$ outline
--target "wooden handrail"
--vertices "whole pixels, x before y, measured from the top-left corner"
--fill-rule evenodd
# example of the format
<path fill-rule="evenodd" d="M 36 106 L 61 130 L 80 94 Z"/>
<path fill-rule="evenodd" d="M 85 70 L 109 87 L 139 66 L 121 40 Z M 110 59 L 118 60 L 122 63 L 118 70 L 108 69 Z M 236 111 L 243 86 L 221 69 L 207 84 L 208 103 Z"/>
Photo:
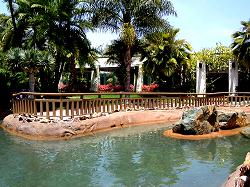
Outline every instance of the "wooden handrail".
<path fill-rule="evenodd" d="M 223 92 L 199 94 L 195 93 L 189 93 L 157 92 L 149 93 L 145 92 L 137 93 L 124 92 L 106 93 L 47 93 L 25 92 L 21 92 L 13 95 L 12 104 L 12 110 L 14 114 L 26 114 L 44 117 L 49 119 L 53 117 L 59 117 L 61 120 L 65 117 L 71 117 L 103 112 L 101 113 L 111 113 L 115 111 L 132 110 L 164 109 L 202 106 L 207 105 L 229 106 L 250 105 L 250 92 L 241 92 L 233 93 Z M 69 98 L 73 96 L 81 96 L 78 98 Z M 90 96 L 98 96 L 92 99 Z M 108 94 L 111 97 L 107 97 Z M 114 96 L 112 99 L 111 95 Z"/>

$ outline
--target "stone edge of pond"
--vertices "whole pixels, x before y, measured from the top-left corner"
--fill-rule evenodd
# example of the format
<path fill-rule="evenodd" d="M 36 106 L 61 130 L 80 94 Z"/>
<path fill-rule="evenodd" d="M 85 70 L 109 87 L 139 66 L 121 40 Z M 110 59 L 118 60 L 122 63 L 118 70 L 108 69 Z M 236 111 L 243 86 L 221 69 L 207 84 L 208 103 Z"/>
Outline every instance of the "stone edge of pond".
<path fill-rule="evenodd" d="M 245 159 L 243 163 L 237 167 L 235 171 L 228 176 L 227 180 L 223 183 L 221 187 L 234 187 L 232 186 L 238 187 L 249 186 L 249 181 L 250 175 L 249 177 L 250 165 L 250 152 L 248 152 L 245 157 Z"/>
<path fill-rule="evenodd" d="M 172 110 L 157 110 L 139 111 L 117 112 L 109 115 L 91 119 L 87 119 L 82 121 L 72 121 L 68 122 L 62 121 L 50 123 L 19 121 L 18 117 L 13 115 L 13 114 L 6 116 L 2 122 L 1 127 L 6 131 L 13 135 L 21 137 L 32 140 L 62 140 L 74 138 L 83 136 L 88 135 L 92 135 L 98 132 L 101 132 L 113 129 L 122 128 L 133 126 L 142 125 L 149 125 L 163 123 L 173 123 L 180 119 L 182 114 L 183 110 L 179 109 L 174 109 Z"/>
<path fill-rule="evenodd" d="M 230 130 L 220 130 L 217 132 L 213 132 L 209 134 L 199 135 L 184 135 L 176 133 L 173 133 L 172 129 L 164 132 L 164 135 L 168 137 L 177 139 L 192 140 L 198 140 L 209 139 L 223 137 L 227 136 L 231 136 L 239 134 L 244 127 L 240 128 L 238 128 Z"/>

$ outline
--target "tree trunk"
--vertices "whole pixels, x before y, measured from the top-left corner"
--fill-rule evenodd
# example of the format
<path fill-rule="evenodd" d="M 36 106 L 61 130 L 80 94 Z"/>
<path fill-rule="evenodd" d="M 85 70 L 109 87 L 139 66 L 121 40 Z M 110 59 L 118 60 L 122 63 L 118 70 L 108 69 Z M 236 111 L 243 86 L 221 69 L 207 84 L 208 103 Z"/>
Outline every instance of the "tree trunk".
<path fill-rule="evenodd" d="M 70 82 L 72 90 L 72 92 L 74 92 L 78 91 L 77 88 L 77 71 L 75 65 L 76 67 L 75 61 L 75 57 L 73 54 L 70 58 Z"/>
<path fill-rule="evenodd" d="M 124 57 L 124 62 L 126 69 L 126 73 L 125 88 L 125 92 L 129 92 L 130 90 L 130 72 L 132 59 L 131 54 L 131 48 L 132 47 L 128 46 L 127 45 L 126 50 Z"/>
<path fill-rule="evenodd" d="M 35 77 L 33 72 L 29 72 L 29 90 L 30 92 L 34 92 L 35 82 Z"/>
<path fill-rule="evenodd" d="M 17 31 L 15 19 L 14 14 L 13 4 L 12 0 L 8 0 L 9 7 L 11 15 L 13 27 L 15 32 Z"/>
<path fill-rule="evenodd" d="M 58 92 L 58 87 L 59 81 L 61 77 L 63 69 L 64 69 L 64 65 L 62 57 L 59 51 L 59 49 L 57 49 L 57 53 L 56 58 L 54 71 L 55 75 L 54 73 L 54 79 L 52 89 L 51 91 L 54 92 Z"/>

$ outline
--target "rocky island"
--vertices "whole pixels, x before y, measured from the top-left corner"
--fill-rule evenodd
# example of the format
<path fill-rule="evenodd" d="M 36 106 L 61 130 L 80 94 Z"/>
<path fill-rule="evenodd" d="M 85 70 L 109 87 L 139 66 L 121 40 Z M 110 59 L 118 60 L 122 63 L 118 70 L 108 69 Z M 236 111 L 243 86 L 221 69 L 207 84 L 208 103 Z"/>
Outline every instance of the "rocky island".
<path fill-rule="evenodd" d="M 250 118 L 248 114 L 244 111 L 238 110 L 229 110 L 225 108 L 221 108 L 217 109 L 217 107 L 213 106 L 201 106 L 203 107 L 192 108 L 183 112 L 182 116 L 180 121 L 176 123 L 172 129 L 164 132 L 165 135 L 171 137 L 175 138 L 196 140 L 200 139 L 213 138 L 221 136 L 225 136 L 237 134 L 241 132 L 247 136 L 249 131 L 249 126 L 248 128 Z"/>

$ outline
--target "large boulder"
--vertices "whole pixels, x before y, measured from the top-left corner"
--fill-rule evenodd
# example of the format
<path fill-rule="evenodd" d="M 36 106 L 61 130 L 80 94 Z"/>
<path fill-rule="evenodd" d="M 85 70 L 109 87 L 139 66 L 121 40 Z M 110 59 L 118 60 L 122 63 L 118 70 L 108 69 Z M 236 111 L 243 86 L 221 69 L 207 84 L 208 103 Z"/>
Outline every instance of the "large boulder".
<path fill-rule="evenodd" d="M 228 177 L 226 181 L 222 186 L 225 187 L 249 187 L 250 185 L 250 152 L 248 152 L 246 156 L 245 160 L 242 165 L 238 166 L 235 172 L 234 172 Z"/>
<path fill-rule="evenodd" d="M 172 129 L 174 133 L 178 133 L 186 135 L 197 135 L 208 134 L 219 130 L 219 124 L 217 116 L 217 111 L 215 107 L 213 106 L 201 106 L 203 107 L 194 108 L 184 111 L 181 119 L 179 123 L 175 125 Z"/>
<path fill-rule="evenodd" d="M 201 106 L 203 107 L 194 108 L 184 111 L 181 119 L 180 122 L 175 125 L 172 129 L 174 133 L 177 133 L 185 135 L 197 135 L 208 134 L 212 132 L 218 131 L 220 129 L 225 130 L 232 129 L 240 127 L 243 127 L 248 125 L 248 119 L 247 115 L 243 112 L 240 111 L 236 112 L 232 112 L 226 113 L 223 111 L 217 111 L 217 109 L 213 106 Z"/>
<path fill-rule="evenodd" d="M 247 115 L 243 112 L 234 112 L 232 113 L 222 113 L 218 115 L 218 119 L 220 123 L 220 129 L 224 130 L 237 128 L 239 127 L 243 127 L 247 125 Z"/>
<path fill-rule="evenodd" d="M 245 128 L 241 129 L 241 134 L 248 138 L 250 138 L 250 127 L 243 127 Z"/>

